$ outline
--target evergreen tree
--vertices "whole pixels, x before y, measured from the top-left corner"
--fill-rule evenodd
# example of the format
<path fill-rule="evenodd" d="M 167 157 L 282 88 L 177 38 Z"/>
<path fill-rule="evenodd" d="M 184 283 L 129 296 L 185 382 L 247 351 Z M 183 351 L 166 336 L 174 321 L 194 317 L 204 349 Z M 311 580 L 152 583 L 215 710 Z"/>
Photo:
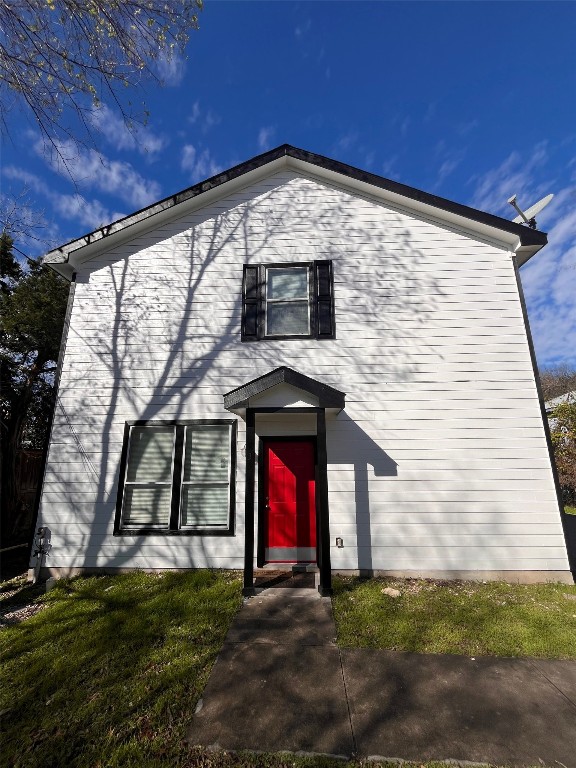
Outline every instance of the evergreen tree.
<path fill-rule="evenodd" d="M 14 256 L 12 239 L 5 231 L 0 237 L 1 270 L 0 277 L 0 420 L 1 500 L 0 521 L 3 547 L 22 536 L 21 525 L 25 512 L 18 494 L 16 479 L 17 452 L 24 444 L 32 448 L 44 448 L 54 401 L 54 380 L 67 302 L 69 284 L 52 270 L 36 263 L 23 270 Z"/>

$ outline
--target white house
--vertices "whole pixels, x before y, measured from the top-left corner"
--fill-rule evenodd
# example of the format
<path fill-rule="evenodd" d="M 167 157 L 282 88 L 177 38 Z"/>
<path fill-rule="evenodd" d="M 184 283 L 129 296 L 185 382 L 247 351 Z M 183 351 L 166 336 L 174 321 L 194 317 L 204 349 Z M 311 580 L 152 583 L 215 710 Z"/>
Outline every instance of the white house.
<path fill-rule="evenodd" d="M 44 568 L 54 575 L 102 569 L 184 569 L 202 567 L 244 569 L 246 594 L 252 590 L 254 567 L 267 564 L 318 563 L 322 592 L 329 593 L 333 570 L 429 576 L 572 581 L 517 269 L 547 243 L 543 233 L 290 146 L 284 145 L 48 253 L 44 261 L 73 281 L 55 412 L 37 525 L 46 527 L 51 546 Z"/>

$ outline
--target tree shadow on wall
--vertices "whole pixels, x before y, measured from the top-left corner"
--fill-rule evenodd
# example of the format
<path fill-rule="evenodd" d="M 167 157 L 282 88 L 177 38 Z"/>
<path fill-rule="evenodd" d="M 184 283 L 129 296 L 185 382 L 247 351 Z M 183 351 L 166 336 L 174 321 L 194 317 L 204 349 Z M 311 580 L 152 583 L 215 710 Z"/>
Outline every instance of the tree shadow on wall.
<path fill-rule="evenodd" d="M 344 390 L 338 355 L 346 355 L 346 376 L 365 383 L 367 372 L 383 377 L 399 385 L 422 381 L 432 359 L 436 365 L 442 354 L 420 330 L 426 329 L 443 296 L 442 286 L 426 267 L 427 255 L 413 241 L 397 213 L 384 210 L 381 229 L 360 223 L 345 194 L 337 203 L 327 197 L 319 206 L 316 188 L 289 199 L 275 193 L 285 182 L 267 178 L 263 191 L 248 200 L 232 198 L 178 220 L 140 240 L 120 246 L 83 270 L 78 283 L 89 313 L 76 315 L 70 333 L 54 434 L 68 460 L 49 463 L 46 500 L 72 510 L 74 523 L 61 524 L 53 546 L 67 550 L 78 567 L 136 564 L 144 568 L 173 557 L 174 567 L 200 567 L 211 563 L 216 543 L 209 537 L 195 537 L 193 547 L 178 547 L 176 538 L 125 536 L 111 543 L 124 424 L 131 419 L 179 419 L 201 417 L 230 418 L 221 401 L 223 393 L 288 361 L 303 373 Z M 247 345 L 240 342 L 242 264 L 285 260 L 295 245 L 286 242 L 287 232 L 301 244 L 292 257 L 334 259 L 338 339 L 328 347 L 313 340 L 277 341 Z M 341 418 L 360 452 L 346 452 L 341 461 L 354 467 L 355 507 L 360 569 L 372 569 L 369 485 L 371 471 L 376 477 L 397 475 L 396 463 L 345 413 Z M 382 233 L 389 224 L 395 250 L 382 256 Z M 404 305 L 416 303 L 408 327 L 404 321 Z M 348 335 L 368 339 L 363 347 L 346 343 Z M 219 555 L 227 548 L 231 552 L 231 540 L 218 539 Z M 344 283 L 352 273 L 356 282 L 345 293 Z M 342 449 L 329 445 L 329 461 L 335 463 L 334 452 Z M 239 455 L 238 478 L 242 478 L 244 463 Z M 292 235 L 293 223 L 306 228 Z M 235 535 L 243 535 L 241 519 Z M 391 311 L 383 315 L 380 301 Z"/>

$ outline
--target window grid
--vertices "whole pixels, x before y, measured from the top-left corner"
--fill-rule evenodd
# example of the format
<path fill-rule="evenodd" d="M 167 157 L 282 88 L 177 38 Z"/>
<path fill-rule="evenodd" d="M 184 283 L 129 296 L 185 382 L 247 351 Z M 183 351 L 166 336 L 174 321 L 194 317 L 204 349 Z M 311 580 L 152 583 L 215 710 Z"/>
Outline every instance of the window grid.
<path fill-rule="evenodd" d="M 170 461 L 170 470 L 168 479 L 161 481 L 155 481 L 129 480 L 128 478 L 134 456 L 136 456 L 134 434 L 136 430 L 142 430 L 142 427 L 130 426 L 129 436 L 126 479 L 124 485 L 126 491 L 132 491 L 132 496 L 135 490 L 144 489 L 148 489 L 152 490 L 164 488 L 170 490 L 172 486 L 173 480 L 175 452 L 175 442 L 176 434 L 174 428 L 172 436 L 172 445 Z M 170 516 L 170 504 L 168 504 L 165 524 L 159 523 L 149 523 L 150 527 L 161 529 L 168 529 Z M 133 528 L 137 526 L 125 522 L 124 518 L 127 517 L 125 507 L 123 511 L 123 526 Z M 153 431 L 167 428 L 158 426 L 156 427 L 148 427 Z M 129 495 L 125 493 L 125 499 Z"/>
<path fill-rule="evenodd" d="M 209 480 L 203 481 L 185 479 L 186 471 L 186 459 L 188 442 L 194 440 L 194 433 L 197 433 L 203 429 L 208 429 L 212 426 L 224 426 L 220 424 L 213 424 L 193 427 L 188 426 L 184 427 L 184 443 L 182 453 L 183 458 L 181 472 L 179 512 L 180 529 L 193 530 L 199 529 L 198 525 L 183 522 L 184 510 L 185 489 L 197 487 L 212 487 L 229 488 L 231 484 L 231 475 L 232 435 L 232 431 L 228 425 L 227 431 L 227 478 L 226 482 Z M 228 503 L 228 513 L 226 523 L 214 526 L 215 529 L 228 527 L 230 519 L 230 503 Z"/>
<path fill-rule="evenodd" d="M 181 421 L 146 421 L 126 422 L 125 427 L 114 528 L 114 535 L 201 535 L 234 536 L 235 508 L 236 440 L 237 428 L 237 420 L 227 420 L 197 419 Z M 184 450 L 186 430 L 193 436 L 194 431 L 211 426 L 226 428 L 228 435 L 226 456 L 228 468 L 227 483 L 221 482 L 221 488 L 227 488 L 227 523 L 215 526 L 205 525 L 181 525 L 182 490 L 184 486 Z M 128 481 L 129 455 L 131 448 L 131 437 L 135 427 L 172 427 L 174 435 L 172 443 L 171 476 L 169 481 L 140 483 L 141 487 L 159 488 L 170 488 L 171 498 L 168 515 L 170 520 L 163 526 L 148 523 L 139 527 L 135 525 L 124 525 L 124 511 L 126 492 L 136 485 L 133 481 Z"/>
<path fill-rule="evenodd" d="M 288 304 L 299 305 L 306 304 L 306 329 L 300 332 L 292 332 L 288 335 L 293 335 L 310 336 L 310 266 L 301 266 L 287 265 L 282 267 L 267 267 L 265 271 L 266 277 L 265 295 L 266 307 L 265 315 L 266 329 L 266 336 L 269 337 L 287 335 L 284 333 L 275 333 L 269 330 L 269 315 L 268 308 L 270 304 L 277 307 Z M 306 286 L 303 295 L 291 298 L 274 298 L 270 297 L 270 273 L 275 271 L 289 271 L 305 273 L 306 279 Z"/>

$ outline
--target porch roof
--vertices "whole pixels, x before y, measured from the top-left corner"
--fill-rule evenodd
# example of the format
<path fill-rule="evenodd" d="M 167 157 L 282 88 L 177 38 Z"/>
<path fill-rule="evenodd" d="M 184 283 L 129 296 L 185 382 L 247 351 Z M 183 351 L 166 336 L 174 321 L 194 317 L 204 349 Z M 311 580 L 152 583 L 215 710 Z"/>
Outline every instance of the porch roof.
<path fill-rule="evenodd" d="M 238 387 L 224 395 L 224 407 L 228 410 L 240 410 L 250 407 L 250 399 L 255 397 L 273 388 L 283 384 L 288 384 L 318 399 L 318 407 L 342 410 L 345 406 L 345 393 L 338 390 L 317 380 L 304 375 L 286 366 L 281 366 Z"/>

